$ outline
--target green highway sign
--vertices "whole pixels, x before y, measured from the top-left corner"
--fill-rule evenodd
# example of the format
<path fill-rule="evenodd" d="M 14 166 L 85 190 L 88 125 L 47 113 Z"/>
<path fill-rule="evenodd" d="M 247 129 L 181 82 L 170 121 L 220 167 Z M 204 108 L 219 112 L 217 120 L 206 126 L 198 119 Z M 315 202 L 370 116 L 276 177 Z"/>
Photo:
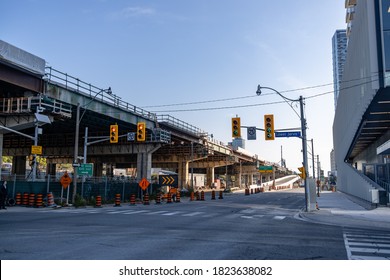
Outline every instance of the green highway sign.
<path fill-rule="evenodd" d="M 81 175 L 93 176 L 93 164 L 91 163 L 82 163 L 82 165 L 81 163 L 79 168 L 78 166 L 78 174 Z"/>
<path fill-rule="evenodd" d="M 264 173 L 272 173 L 273 171 L 273 166 L 259 166 L 259 172 Z"/>

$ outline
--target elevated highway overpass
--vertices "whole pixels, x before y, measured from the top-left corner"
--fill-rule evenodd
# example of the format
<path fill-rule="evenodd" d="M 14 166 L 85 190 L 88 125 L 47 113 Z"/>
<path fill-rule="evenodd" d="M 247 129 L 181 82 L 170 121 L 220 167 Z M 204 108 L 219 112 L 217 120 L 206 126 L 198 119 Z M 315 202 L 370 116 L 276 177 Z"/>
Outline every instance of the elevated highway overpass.
<path fill-rule="evenodd" d="M 107 89 L 99 88 L 70 75 L 45 66 L 44 60 L 8 44 L 0 40 L 1 50 L 7 49 L 6 53 L 0 53 L 0 129 L 1 155 L 13 156 L 13 173 L 26 174 L 26 157 L 31 155 L 32 140 L 14 132 L 16 131 L 26 135 L 34 135 L 36 124 L 35 114 L 44 114 L 50 118 L 51 124 L 42 126 L 43 133 L 38 136 L 38 145 L 42 147 L 42 156 L 46 158 L 48 174 L 55 174 L 57 163 L 72 163 L 76 165 L 83 161 L 94 164 L 94 176 L 111 175 L 114 168 L 137 168 L 137 181 L 146 178 L 150 180 L 152 167 L 166 168 L 178 173 L 179 186 L 190 185 L 190 170 L 198 169 L 207 170 L 208 186 L 214 181 L 215 169 L 220 174 L 229 174 L 237 177 L 236 184 L 241 186 L 242 173 L 248 177 L 244 182 L 253 183 L 258 175 L 257 166 L 265 164 L 255 156 L 235 149 L 230 146 L 210 138 L 208 133 L 192 125 L 168 115 L 157 115 L 129 103 Z M 146 122 L 147 136 L 146 142 L 138 142 L 131 139 L 131 133 L 135 132 L 137 122 Z M 109 128 L 111 124 L 118 124 L 120 138 L 117 144 L 109 143 Z M 23 56 L 17 55 L 22 52 Z"/>

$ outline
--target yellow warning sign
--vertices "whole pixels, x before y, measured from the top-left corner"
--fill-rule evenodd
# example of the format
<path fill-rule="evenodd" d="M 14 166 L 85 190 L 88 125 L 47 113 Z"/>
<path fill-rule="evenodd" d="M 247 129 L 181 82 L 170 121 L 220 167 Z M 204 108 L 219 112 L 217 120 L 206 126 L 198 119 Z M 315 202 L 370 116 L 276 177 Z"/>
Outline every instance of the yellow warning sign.
<path fill-rule="evenodd" d="M 31 154 L 36 155 L 42 155 L 42 146 L 37 146 L 33 145 L 31 148 Z"/>

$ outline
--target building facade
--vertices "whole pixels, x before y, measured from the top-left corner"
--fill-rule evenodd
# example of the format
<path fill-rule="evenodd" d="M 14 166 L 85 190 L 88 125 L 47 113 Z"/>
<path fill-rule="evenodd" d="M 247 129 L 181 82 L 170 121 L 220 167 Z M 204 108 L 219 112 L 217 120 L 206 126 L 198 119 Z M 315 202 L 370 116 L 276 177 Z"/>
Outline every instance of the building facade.
<path fill-rule="evenodd" d="M 346 56 L 347 46 L 347 37 L 346 30 L 337 30 L 334 35 L 332 39 L 332 49 L 333 67 L 333 71 L 334 93 L 334 106 L 336 110 L 337 100 L 339 95 L 341 82 L 343 73 Z"/>
<path fill-rule="evenodd" d="M 333 126 L 334 151 L 337 173 L 337 186 L 342 191 L 356 196 L 376 204 L 387 204 L 389 200 L 389 170 L 385 160 L 390 150 L 385 148 L 378 152 L 378 148 L 386 144 L 390 139 L 390 78 L 390 0 L 376 0 L 372 1 L 356 0 L 346 0 L 347 16 L 347 35 L 348 41 L 344 67 L 342 75 Z M 379 179 L 377 170 L 381 170 L 383 176 Z"/>

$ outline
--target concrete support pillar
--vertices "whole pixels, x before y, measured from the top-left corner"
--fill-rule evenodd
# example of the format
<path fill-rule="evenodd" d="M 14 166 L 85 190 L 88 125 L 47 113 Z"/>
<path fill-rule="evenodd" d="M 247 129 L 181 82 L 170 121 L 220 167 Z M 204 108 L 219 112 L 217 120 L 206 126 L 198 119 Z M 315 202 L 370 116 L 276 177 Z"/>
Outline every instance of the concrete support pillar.
<path fill-rule="evenodd" d="M 137 181 L 139 182 L 144 178 L 146 178 L 150 183 L 151 179 L 152 157 L 152 153 L 148 152 L 142 152 L 137 154 Z"/>
<path fill-rule="evenodd" d="M 207 169 L 207 186 L 211 186 L 214 182 L 214 177 L 215 179 L 214 172 L 214 167 L 210 167 L 208 168 Z"/>
<path fill-rule="evenodd" d="M 55 176 L 56 174 L 56 163 L 47 163 L 46 170 L 46 174 L 48 175 Z"/>
<path fill-rule="evenodd" d="M 26 156 L 14 156 L 13 159 L 13 170 L 14 174 L 21 175 L 25 176 L 26 174 Z"/>
<path fill-rule="evenodd" d="M 102 177 L 103 175 L 103 163 L 99 162 L 96 163 L 95 161 L 94 166 L 94 172 L 93 170 L 94 174 L 93 172 L 94 175 L 92 176 L 98 177 Z"/>
<path fill-rule="evenodd" d="M 179 160 L 178 165 L 178 177 L 179 187 L 188 189 L 190 181 L 189 174 L 189 161 L 187 161 L 183 159 L 184 160 Z"/>

